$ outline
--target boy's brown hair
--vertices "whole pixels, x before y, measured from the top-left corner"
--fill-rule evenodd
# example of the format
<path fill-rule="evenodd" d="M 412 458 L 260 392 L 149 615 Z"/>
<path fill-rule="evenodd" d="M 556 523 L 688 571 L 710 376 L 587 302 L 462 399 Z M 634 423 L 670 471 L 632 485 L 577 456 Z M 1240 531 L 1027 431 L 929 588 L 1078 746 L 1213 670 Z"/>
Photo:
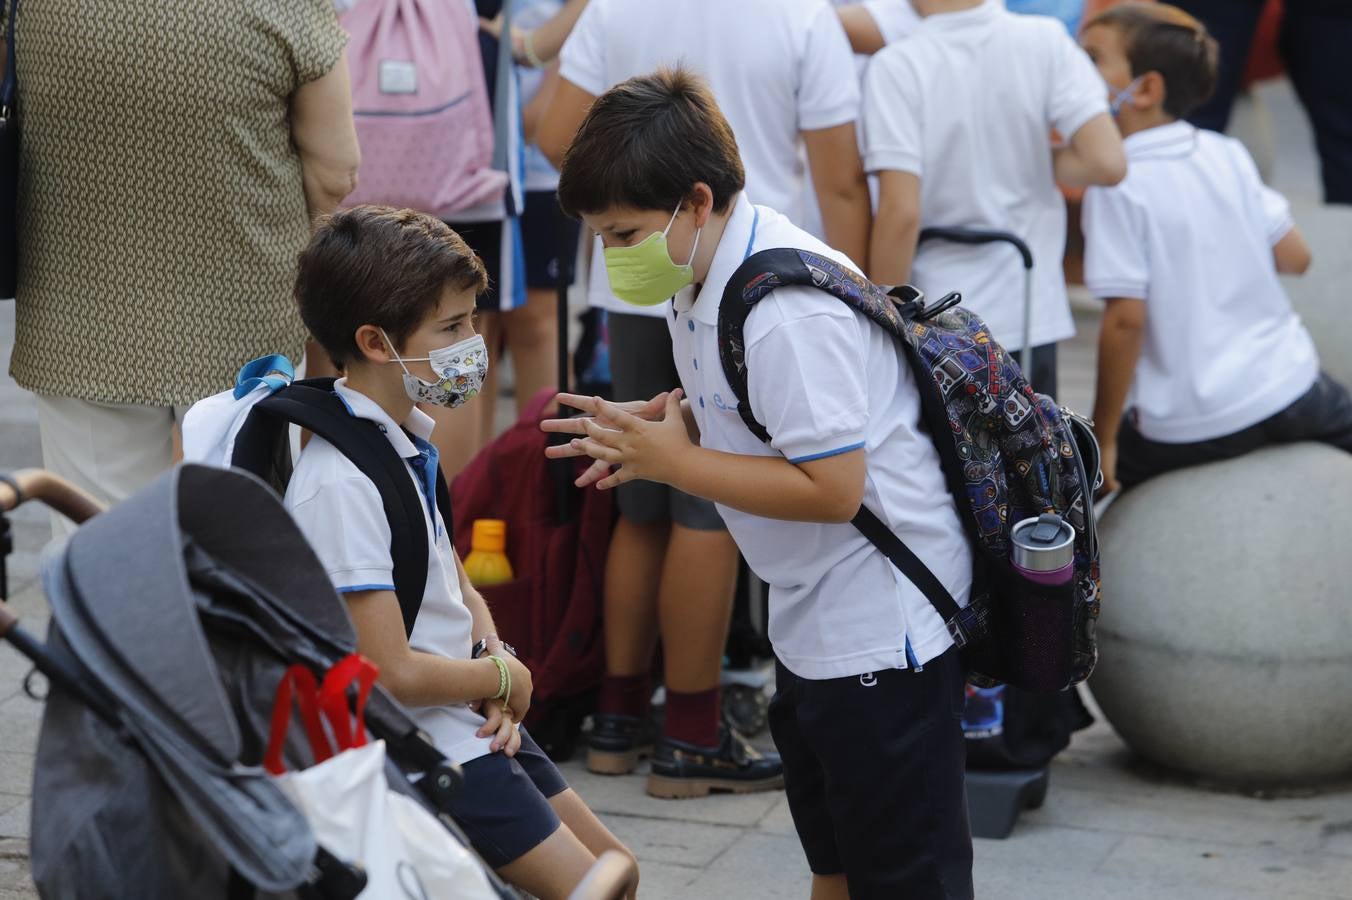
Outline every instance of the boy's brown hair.
<path fill-rule="evenodd" d="M 302 320 L 312 335 L 340 367 L 360 354 L 354 334 L 362 324 L 380 326 L 399 347 L 439 305 L 444 289 L 484 291 L 489 283 L 484 265 L 456 232 L 433 216 L 411 210 L 362 205 L 320 219 L 309 242 L 300 255 L 294 292 Z"/>
<path fill-rule="evenodd" d="M 1133 78 L 1151 71 L 1159 72 L 1165 82 L 1166 92 L 1164 111 L 1177 119 L 1185 118 L 1203 104 L 1212 94 L 1216 86 L 1218 67 L 1218 44 L 1201 22 L 1177 7 L 1161 3 L 1127 2 L 1101 12 L 1084 25 L 1083 30 L 1099 27 L 1115 28 L 1122 35 Z"/>
<path fill-rule="evenodd" d="M 558 193 L 560 204 L 570 216 L 598 212 L 615 206 L 673 211 L 686 200 L 695 184 L 703 182 L 712 189 L 714 211 L 722 213 L 745 184 L 745 172 L 733 131 L 704 80 L 681 67 L 660 69 L 649 75 L 632 78 L 612 88 L 596 100 L 578 130 L 562 164 Z"/>

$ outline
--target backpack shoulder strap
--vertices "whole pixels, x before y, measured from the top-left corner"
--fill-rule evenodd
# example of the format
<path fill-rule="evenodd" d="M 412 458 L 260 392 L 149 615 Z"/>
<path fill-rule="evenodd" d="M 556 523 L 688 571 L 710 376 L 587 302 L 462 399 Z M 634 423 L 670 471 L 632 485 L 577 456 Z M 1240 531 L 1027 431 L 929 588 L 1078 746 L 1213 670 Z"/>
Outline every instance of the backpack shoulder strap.
<path fill-rule="evenodd" d="M 430 550 L 419 491 L 409 476 L 405 464 L 373 422 L 352 416 L 333 388 L 333 379 L 313 379 L 293 383 L 257 403 L 237 436 L 232 463 L 275 484 L 276 454 L 279 443 L 285 444 L 287 424 L 299 425 L 329 442 L 371 480 L 378 491 L 390 527 L 393 576 L 406 634 L 411 634 L 425 591 Z M 449 494 L 442 514 L 449 526 Z M 438 507 L 444 487 L 444 479 L 438 478 Z"/>
<path fill-rule="evenodd" d="M 718 330 L 721 366 L 738 403 L 738 411 L 745 424 L 763 443 L 770 440 L 770 434 L 756 418 L 748 400 L 744 328 L 751 309 L 772 291 L 780 287 L 797 286 L 815 288 L 828 293 L 865 315 L 899 339 L 903 339 L 906 325 L 902 307 L 878 287 L 854 271 L 831 259 L 809 251 L 790 248 L 776 248 L 757 252 L 746 259 L 728 281 L 719 305 Z"/>
<path fill-rule="evenodd" d="M 905 335 L 907 317 L 912 314 L 912 308 L 894 300 L 862 276 L 828 258 L 803 250 L 781 248 L 761 251 L 747 258 L 730 279 L 719 304 L 718 323 L 720 358 L 724 373 L 738 401 L 738 411 L 749 430 L 765 443 L 771 439 L 767 429 L 756 418 L 748 403 L 744 326 L 753 306 L 776 288 L 788 286 L 812 287 L 829 293 L 877 323 L 909 348 Z M 939 614 L 959 647 L 964 646 L 968 639 L 962 610 L 944 585 L 899 537 L 868 508 L 862 505 L 852 522 L 859 532 L 892 562 L 922 593 Z"/>

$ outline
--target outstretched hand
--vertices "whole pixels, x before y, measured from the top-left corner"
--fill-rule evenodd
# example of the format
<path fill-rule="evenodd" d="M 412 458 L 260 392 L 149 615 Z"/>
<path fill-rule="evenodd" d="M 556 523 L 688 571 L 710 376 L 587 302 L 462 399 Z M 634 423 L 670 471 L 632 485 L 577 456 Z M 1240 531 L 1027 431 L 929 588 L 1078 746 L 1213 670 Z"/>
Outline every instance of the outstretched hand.
<path fill-rule="evenodd" d="M 574 482 L 581 488 L 594 484 L 600 489 L 609 489 L 637 478 L 670 484 L 677 466 L 692 446 L 681 409 L 682 391 L 678 388 L 648 400 L 617 404 L 595 397 L 560 393 L 556 402 L 589 414 L 581 417 L 544 420 L 540 427 L 546 432 L 576 435 L 569 443 L 546 448 L 546 456 L 556 459 L 589 456 L 596 462 Z"/>

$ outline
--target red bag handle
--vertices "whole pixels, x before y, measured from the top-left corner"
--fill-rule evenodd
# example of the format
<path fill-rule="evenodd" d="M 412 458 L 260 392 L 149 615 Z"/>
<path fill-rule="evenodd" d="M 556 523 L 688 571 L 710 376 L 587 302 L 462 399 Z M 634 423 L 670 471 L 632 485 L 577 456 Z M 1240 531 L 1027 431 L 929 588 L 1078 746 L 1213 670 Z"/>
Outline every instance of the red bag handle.
<path fill-rule="evenodd" d="M 324 761 L 333 755 L 321 722 L 316 681 L 310 670 L 302 665 L 292 665 L 287 669 L 278 685 L 272 715 L 269 740 L 264 759 L 264 767 L 271 775 L 279 775 L 287 771 L 282 754 L 292 715 L 293 694 L 299 708 L 302 722 L 306 730 L 316 763 Z"/>
<path fill-rule="evenodd" d="M 322 686 L 317 686 L 313 673 L 303 665 L 292 665 L 287 669 L 278 685 L 272 716 L 269 739 L 263 766 L 272 776 L 286 772 L 283 751 L 292 716 L 292 702 L 294 698 L 309 739 L 315 763 L 322 762 L 334 756 L 333 743 L 339 752 L 366 745 L 364 713 L 371 690 L 378 677 L 378 667 L 355 652 L 341 660 L 326 673 Z M 347 693 L 353 682 L 358 686 L 355 714 L 349 707 Z M 333 737 L 332 745 L 322 723 L 326 718 Z"/>
<path fill-rule="evenodd" d="M 339 752 L 366 745 L 366 734 L 364 716 L 366 704 L 372 688 L 378 677 L 378 668 L 368 660 L 355 652 L 337 663 L 327 672 L 319 693 L 319 702 L 334 736 Z M 358 687 L 355 710 L 350 709 L 347 696 L 349 687 L 355 683 Z"/>

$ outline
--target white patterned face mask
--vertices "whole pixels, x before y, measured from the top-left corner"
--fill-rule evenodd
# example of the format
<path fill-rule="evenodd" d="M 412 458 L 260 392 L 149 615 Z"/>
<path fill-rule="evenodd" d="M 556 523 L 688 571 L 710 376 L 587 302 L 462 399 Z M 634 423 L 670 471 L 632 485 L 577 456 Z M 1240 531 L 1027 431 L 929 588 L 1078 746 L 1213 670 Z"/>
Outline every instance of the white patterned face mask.
<path fill-rule="evenodd" d="M 393 343 L 381 329 L 392 354 L 403 369 L 403 382 L 407 395 L 416 403 L 428 403 L 449 408 L 458 407 L 479 393 L 485 380 L 488 368 L 488 353 L 486 343 L 480 334 L 447 347 L 432 351 L 428 357 L 403 359 L 394 349 Z M 410 373 L 404 363 L 424 361 L 429 363 L 437 377 L 436 381 L 428 382 Z"/>

